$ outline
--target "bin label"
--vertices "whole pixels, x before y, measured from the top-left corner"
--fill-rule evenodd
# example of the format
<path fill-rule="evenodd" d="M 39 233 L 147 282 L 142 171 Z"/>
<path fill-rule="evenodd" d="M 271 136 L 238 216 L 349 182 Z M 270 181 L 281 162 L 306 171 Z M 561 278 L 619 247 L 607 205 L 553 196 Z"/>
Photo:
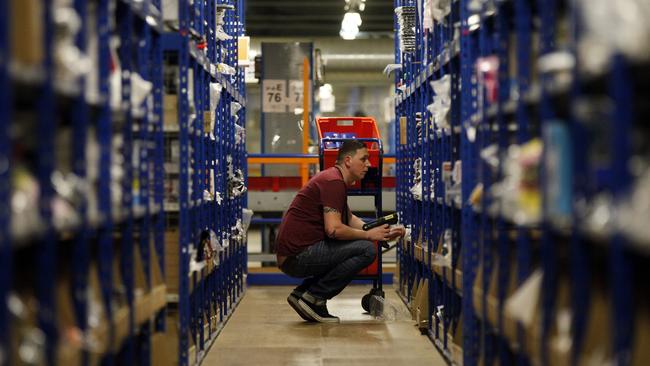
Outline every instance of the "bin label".
<path fill-rule="evenodd" d="M 263 79 L 263 103 L 262 109 L 264 113 L 286 113 L 288 101 L 287 94 L 287 80 L 267 79 Z"/>
<path fill-rule="evenodd" d="M 288 105 L 289 107 L 289 111 L 292 112 L 297 108 L 302 109 L 303 105 L 304 86 L 302 80 L 289 80 L 289 101 Z"/>

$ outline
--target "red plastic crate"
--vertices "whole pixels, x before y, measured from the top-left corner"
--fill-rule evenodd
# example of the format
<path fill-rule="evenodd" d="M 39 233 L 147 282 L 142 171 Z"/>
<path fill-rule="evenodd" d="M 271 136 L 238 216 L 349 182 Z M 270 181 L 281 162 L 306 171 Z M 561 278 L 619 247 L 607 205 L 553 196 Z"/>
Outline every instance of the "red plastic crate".
<path fill-rule="evenodd" d="M 320 140 L 325 137 L 344 138 L 372 138 L 381 139 L 375 120 L 371 117 L 322 117 L 317 119 L 316 123 Z M 324 145 L 321 153 L 323 156 L 323 163 L 322 170 L 326 169 L 335 165 L 336 159 L 338 152 L 338 147 L 343 142 L 329 142 Z M 368 149 L 371 168 L 377 169 L 379 165 L 379 144 L 375 142 L 365 142 Z M 354 189 L 360 189 L 360 182 L 356 182 L 349 188 Z"/>

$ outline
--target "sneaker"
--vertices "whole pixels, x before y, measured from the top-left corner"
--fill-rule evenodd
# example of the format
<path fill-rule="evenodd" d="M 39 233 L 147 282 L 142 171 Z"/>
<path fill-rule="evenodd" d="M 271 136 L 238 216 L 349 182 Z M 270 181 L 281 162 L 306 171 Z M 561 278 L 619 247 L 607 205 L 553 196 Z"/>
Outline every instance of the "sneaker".
<path fill-rule="evenodd" d="M 290 306 L 297 312 L 300 317 L 306 321 L 313 322 L 316 320 L 312 317 L 300 307 L 298 303 L 299 301 L 299 296 L 297 296 L 293 293 L 292 293 L 288 296 L 287 300 Z"/>
<path fill-rule="evenodd" d="M 306 313 L 312 317 L 315 321 L 325 323 L 336 323 L 341 322 L 339 318 L 330 314 L 329 313 L 324 301 L 321 305 L 317 305 L 308 301 L 303 298 L 299 298 L 298 303 L 299 307 Z"/>

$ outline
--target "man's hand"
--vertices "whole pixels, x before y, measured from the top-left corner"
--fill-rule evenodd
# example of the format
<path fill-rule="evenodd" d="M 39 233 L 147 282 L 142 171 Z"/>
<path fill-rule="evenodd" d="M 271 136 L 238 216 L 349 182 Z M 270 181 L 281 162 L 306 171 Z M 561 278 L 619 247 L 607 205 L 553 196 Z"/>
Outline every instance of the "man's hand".
<path fill-rule="evenodd" d="M 402 226 L 397 226 L 390 228 L 390 230 L 388 236 L 388 241 L 395 239 L 399 237 L 403 237 L 405 235 L 406 231 L 404 227 Z"/>
<path fill-rule="evenodd" d="M 370 230 L 367 231 L 367 238 L 368 240 L 377 241 L 384 241 L 389 240 L 390 229 L 388 224 L 384 224 L 386 225 L 379 226 Z"/>

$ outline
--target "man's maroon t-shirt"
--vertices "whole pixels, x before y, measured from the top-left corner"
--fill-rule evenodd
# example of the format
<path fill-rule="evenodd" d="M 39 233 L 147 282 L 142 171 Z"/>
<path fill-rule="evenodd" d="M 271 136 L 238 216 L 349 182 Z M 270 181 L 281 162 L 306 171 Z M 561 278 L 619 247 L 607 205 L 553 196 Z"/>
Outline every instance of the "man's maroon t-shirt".
<path fill-rule="evenodd" d="M 347 189 L 341 173 L 337 167 L 331 167 L 315 175 L 297 194 L 286 212 L 279 228 L 276 243 L 277 254 L 285 256 L 295 256 L 311 245 L 327 238 L 324 227 L 323 209 L 325 206 L 333 208 L 341 212 L 342 220 L 346 224 L 348 215 L 347 196 Z"/>

